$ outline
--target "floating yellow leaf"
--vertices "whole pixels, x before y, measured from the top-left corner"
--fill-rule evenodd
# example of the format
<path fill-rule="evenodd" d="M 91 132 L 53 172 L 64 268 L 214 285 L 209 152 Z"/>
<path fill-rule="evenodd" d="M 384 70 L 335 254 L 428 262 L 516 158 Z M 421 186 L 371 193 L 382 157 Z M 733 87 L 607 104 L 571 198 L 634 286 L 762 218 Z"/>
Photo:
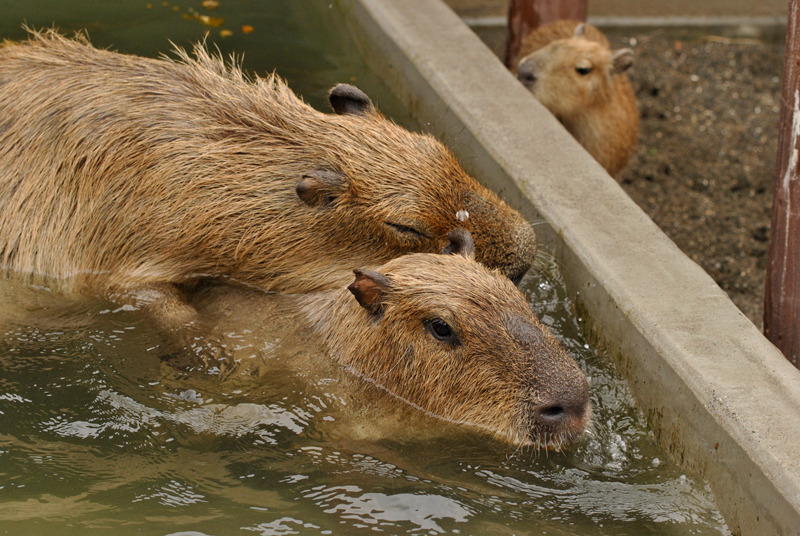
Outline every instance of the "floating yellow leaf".
<path fill-rule="evenodd" d="M 196 20 L 202 23 L 207 26 L 214 27 L 218 27 L 222 25 L 225 19 L 216 17 L 211 17 L 194 12 L 188 14 L 183 14 L 183 17 L 189 20 Z"/>
<path fill-rule="evenodd" d="M 208 9 L 214 9 L 218 7 L 220 3 L 216 0 L 205 0 L 200 4 L 204 7 Z"/>
<path fill-rule="evenodd" d="M 231 30 L 224 29 L 220 31 L 220 36 L 223 37 L 228 37 L 234 34 L 233 33 Z"/>
<path fill-rule="evenodd" d="M 248 25 L 243 25 L 241 29 L 244 34 L 248 34 L 253 32 L 254 30 L 254 28 L 252 26 Z"/>

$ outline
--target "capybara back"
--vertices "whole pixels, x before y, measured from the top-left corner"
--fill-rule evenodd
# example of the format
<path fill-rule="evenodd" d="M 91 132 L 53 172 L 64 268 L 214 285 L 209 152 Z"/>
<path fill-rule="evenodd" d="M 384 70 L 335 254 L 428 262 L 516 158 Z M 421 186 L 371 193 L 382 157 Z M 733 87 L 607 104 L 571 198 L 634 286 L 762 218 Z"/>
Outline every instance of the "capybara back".
<path fill-rule="evenodd" d="M 69 39 L 51 31 L 33 34 L 23 43 L 4 43 L 0 50 L 0 262 L 5 271 L 58 278 L 67 289 L 119 298 L 144 289 L 155 300 L 171 294 L 180 305 L 180 297 L 169 288 L 200 278 L 222 278 L 272 290 L 306 291 L 337 287 L 349 279 L 353 267 L 379 264 L 407 252 L 438 252 L 447 241 L 446 234 L 457 225 L 472 230 L 481 261 L 516 279 L 531 265 L 537 247 L 531 226 L 515 211 L 465 173 L 448 150 L 432 137 L 407 131 L 383 117 L 360 90 L 343 84 L 332 89 L 330 99 L 336 114 L 321 113 L 308 106 L 275 75 L 250 80 L 235 63 L 230 66 L 198 45 L 193 56 L 179 50 L 177 59 L 147 59 L 93 48 L 84 37 Z"/>

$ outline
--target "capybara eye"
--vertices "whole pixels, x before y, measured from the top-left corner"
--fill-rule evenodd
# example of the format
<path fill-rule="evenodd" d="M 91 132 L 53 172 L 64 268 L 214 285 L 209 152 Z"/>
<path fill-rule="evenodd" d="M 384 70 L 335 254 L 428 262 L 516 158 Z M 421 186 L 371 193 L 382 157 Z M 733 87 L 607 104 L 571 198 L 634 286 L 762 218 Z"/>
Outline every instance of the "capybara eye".
<path fill-rule="evenodd" d="M 438 340 L 452 344 L 458 343 L 458 339 L 449 324 L 440 318 L 434 318 L 424 322 L 425 326 L 430 333 Z"/>
<path fill-rule="evenodd" d="M 576 72 L 580 75 L 583 76 L 587 75 L 592 71 L 592 67 L 575 67 Z"/>
<path fill-rule="evenodd" d="M 384 222 L 389 226 L 405 234 L 416 237 L 421 238 L 429 238 L 426 234 L 412 227 L 400 224 L 393 223 L 389 222 Z"/>

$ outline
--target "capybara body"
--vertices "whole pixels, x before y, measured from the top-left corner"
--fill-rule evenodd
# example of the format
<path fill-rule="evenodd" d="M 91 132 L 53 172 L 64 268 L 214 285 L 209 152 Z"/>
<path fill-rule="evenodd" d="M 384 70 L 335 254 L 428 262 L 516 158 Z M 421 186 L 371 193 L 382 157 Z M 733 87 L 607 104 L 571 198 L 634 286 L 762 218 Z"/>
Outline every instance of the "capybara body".
<path fill-rule="evenodd" d="M 439 252 L 453 227 L 466 227 L 474 234 L 481 262 L 519 279 L 531 264 L 537 246 L 531 226 L 516 212 L 463 171 L 450 153 L 430 136 L 411 133 L 384 118 L 359 89 L 340 84 L 329 95 L 336 114 L 323 114 L 306 105 L 276 76 L 250 81 L 235 67 L 197 47 L 194 58 L 180 50 L 178 60 L 141 58 L 93 48 L 84 37 L 69 39 L 49 31 L 0 47 L 0 262 L 4 271 L 53 277 L 69 290 L 109 297 L 115 301 L 132 300 L 160 316 L 175 316 L 177 325 L 197 314 L 183 300 L 183 285 L 202 278 L 219 278 L 271 290 L 300 292 L 339 287 L 349 279 L 353 267 L 377 265 L 408 252 Z"/>
<path fill-rule="evenodd" d="M 193 299 L 202 313 L 213 315 L 221 310 L 242 317 L 242 305 L 288 298 L 301 314 L 296 329 L 318 342 L 322 354 L 356 377 L 433 416 L 456 423 L 475 426 L 517 445 L 560 446 L 573 440 L 583 432 L 591 416 L 586 376 L 553 335 L 535 318 L 521 292 L 497 270 L 489 270 L 464 255 L 411 254 L 394 259 L 375 270 L 357 270 L 355 280 L 348 288 L 302 295 L 261 295 L 242 300 L 237 294 L 200 292 Z M 245 320 L 258 323 L 259 314 L 244 313 Z M 226 324 L 225 331 L 238 331 Z"/>
<path fill-rule="evenodd" d="M 623 169 L 635 150 L 638 132 L 639 113 L 634 92 L 625 71 L 633 64 L 633 52 L 629 49 L 612 50 L 606 37 L 596 27 L 577 21 L 561 20 L 536 29 L 523 38 L 518 59 L 513 60 L 512 67 L 518 78 L 544 106 L 548 108 L 587 151 L 613 176 Z"/>

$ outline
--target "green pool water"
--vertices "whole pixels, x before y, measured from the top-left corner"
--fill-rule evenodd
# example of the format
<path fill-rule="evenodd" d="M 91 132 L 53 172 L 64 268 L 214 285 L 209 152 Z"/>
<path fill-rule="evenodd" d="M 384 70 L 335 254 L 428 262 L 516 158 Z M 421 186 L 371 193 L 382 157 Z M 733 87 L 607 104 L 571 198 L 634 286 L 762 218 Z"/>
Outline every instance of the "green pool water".
<path fill-rule="evenodd" d="M 337 378 L 308 383 L 293 369 L 279 366 L 280 356 L 300 344 L 279 335 L 260 338 L 244 328 L 225 333 L 229 339 L 246 341 L 238 351 L 266 356 L 277 363 L 273 373 L 229 381 L 208 374 L 183 374 L 165 367 L 159 358 L 162 340 L 137 311 L 117 309 L 105 302 L 69 300 L 46 289 L 0 279 L 0 534 L 38 535 L 139 534 L 271 535 L 302 534 L 647 535 L 728 534 L 705 482 L 673 465 L 654 441 L 611 357 L 586 342 L 555 263 L 545 260 L 524 279 L 522 287 L 538 316 L 555 331 L 590 378 L 594 418 L 591 430 L 581 442 L 561 453 L 515 448 L 477 432 L 422 417 L 416 422 L 398 421 L 396 432 L 373 437 L 351 437 L 340 426 L 342 405 Z M 277 72 L 314 107 L 327 110 L 326 91 L 337 82 L 351 82 L 364 89 L 387 115 L 410 128 L 419 128 L 385 85 L 365 67 L 339 13 L 326 1 L 221 0 L 213 11 L 199 2 L 89 1 L 32 1 L 0 3 L 0 32 L 4 38 L 23 38 L 22 22 L 37 28 L 54 25 L 67 32 L 86 28 L 94 44 L 144 56 L 170 52 L 171 41 L 184 47 L 204 37 L 225 54 L 243 55 L 246 70 L 256 73 Z M 204 24 L 202 16 L 222 19 L 219 26 Z"/>

